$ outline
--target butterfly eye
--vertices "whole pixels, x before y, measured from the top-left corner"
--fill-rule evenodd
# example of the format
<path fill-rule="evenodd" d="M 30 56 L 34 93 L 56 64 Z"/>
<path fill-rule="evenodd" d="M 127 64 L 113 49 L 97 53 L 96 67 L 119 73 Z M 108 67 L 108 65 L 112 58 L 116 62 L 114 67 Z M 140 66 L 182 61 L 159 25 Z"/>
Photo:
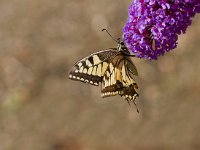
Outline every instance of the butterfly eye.
<path fill-rule="evenodd" d="M 124 46 L 124 42 L 120 42 L 121 45 Z"/>

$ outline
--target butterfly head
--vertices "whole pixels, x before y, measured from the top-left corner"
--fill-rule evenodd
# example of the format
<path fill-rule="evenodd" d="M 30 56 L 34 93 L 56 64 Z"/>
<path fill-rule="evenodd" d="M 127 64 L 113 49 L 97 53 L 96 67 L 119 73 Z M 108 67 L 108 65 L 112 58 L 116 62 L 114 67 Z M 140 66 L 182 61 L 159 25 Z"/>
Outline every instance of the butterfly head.
<path fill-rule="evenodd" d="M 128 50 L 124 42 L 123 41 L 119 41 L 118 44 L 117 50 L 118 49 L 120 51 L 128 51 Z"/>

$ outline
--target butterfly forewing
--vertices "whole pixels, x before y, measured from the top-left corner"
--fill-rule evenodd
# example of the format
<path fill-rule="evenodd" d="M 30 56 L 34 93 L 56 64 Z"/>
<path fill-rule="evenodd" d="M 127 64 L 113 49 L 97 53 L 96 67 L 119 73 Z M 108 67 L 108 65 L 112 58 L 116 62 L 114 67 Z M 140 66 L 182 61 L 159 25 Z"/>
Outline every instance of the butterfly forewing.
<path fill-rule="evenodd" d="M 100 51 L 89 56 L 77 62 L 72 68 L 69 73 L 69 78 L 73 80 L 77 80 L 88 83 L 94 85 L 98 86 L 100 82 L 102 82 L 103 77 L 106 70 L 109 65 L 109 64 L 113 58 L 117 55 L 118 51 L 110 49 L 111 50 L 106 50 Z"/>

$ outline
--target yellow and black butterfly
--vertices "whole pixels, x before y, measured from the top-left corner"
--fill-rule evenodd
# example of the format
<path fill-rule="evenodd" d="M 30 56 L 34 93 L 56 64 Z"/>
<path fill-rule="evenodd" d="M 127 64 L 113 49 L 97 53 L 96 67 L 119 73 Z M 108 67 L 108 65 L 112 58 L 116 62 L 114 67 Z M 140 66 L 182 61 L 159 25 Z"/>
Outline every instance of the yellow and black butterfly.
<path fill-rule="evenodd" d="M 116 48 L 111 48 L 107 50 L 103 50 L 96 53 L 94 53 L 84 58 L 76 63 L 71 69 L 69 73 L 69 78 L 73 80 L 76 80 L 91 84 L 97 86 L 101 83 L 101 96 L 104 97 L 114 96 L 118 94 L 126 99 L 129 104 L 131 100 L 136 106 L 135 99 L 139 96 L 135 89 L 138 89 L 137 83 L 135 82 L 133 78 L 138 75 L 137 69 L 130 58 L 135 56 L 131 55 L 129 51 L 125 45 L 124 42 L 118 42 L 118 47 Z"/>

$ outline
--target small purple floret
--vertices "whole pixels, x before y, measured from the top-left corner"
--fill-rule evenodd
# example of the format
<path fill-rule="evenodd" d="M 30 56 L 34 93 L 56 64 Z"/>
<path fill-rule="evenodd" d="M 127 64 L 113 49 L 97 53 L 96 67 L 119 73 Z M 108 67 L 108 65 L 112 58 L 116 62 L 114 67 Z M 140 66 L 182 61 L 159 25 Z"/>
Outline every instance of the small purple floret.
<path fill-rule="evenodd" d="M 157 59 L 158 56 L 164 55 L 164 53 L 176 48 L 177 44 L 178 36 L 179 35 L 186 32 L 187 27 L 191 25 L 191 18 L 195 16 L 196 13 L 200 13 L 200 0 L 134 0 L 129 7 L 128 14 L 128 18 L 126 23 L 123 29 L 123 39 L 128 49 L 132 51 L 136 56 L 140 58 L 151 59 Z"/>

